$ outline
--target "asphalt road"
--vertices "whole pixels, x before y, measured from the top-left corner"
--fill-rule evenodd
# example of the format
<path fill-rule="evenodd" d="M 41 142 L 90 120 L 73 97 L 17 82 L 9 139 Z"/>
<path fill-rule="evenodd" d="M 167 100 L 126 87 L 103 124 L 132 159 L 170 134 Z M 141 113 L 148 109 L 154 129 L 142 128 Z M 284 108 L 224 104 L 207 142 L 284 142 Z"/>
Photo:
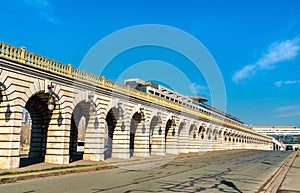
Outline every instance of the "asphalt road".
<path fill-rule="evenodd" d="M 175 159 L 161 166 L 153 167 L 158 162 L 145 165 L 132 166 L 133 170 L 126 168 L 120 168 L 87 173 L 74 174 L 23 181 L 12 184 L 5 184 L 0 186 L 0 192 L 7 193 L 28 193 L 43 192 L 47 193 L 66 192 L 90 193 L 105 192 L 123 192 L 130 193 L 153 192 L 224 192 L 256 192 L 269 177 L 291 153 L 283 151 L 243 151 L 239 152 L 229 152 L 220 154 L 204 155 L 197 157 L 181 159 Z M 149 169 L 144 168 L 150 167 Z"/>

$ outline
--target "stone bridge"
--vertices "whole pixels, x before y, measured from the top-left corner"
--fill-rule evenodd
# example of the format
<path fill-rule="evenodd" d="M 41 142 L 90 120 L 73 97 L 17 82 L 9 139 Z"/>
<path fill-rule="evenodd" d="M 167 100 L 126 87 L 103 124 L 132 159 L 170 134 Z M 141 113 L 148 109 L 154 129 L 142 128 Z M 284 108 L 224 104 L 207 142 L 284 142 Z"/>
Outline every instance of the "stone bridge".
<path fill-rule="evenodd" d="M 84 72 L 75 68 L 71 64 L 66 65 L 27 51 L 24 47 L 19 48 L 0 42 L 0 168 L 16 168 L 25 165 L 43 162 L 59 164 L 67 164 L 77 159 L 94 160 L 98 161 L 107 159 L 111 157 L 120 158 L 129 158 L 133 156 L 149 156 L 220 150 L 241 149 L 259 149 L 272 150 L 272 140 L 269 136 L 253 131 L 248 127 L 236 121 L 196 110 L 190 106 L 186 106 L 133 89 L 127 86 L 121 85 L 101 77 Z M 25 133 L 24 120 L 24 112 L 29 112 L 32 121 L 31 126 Z"/>

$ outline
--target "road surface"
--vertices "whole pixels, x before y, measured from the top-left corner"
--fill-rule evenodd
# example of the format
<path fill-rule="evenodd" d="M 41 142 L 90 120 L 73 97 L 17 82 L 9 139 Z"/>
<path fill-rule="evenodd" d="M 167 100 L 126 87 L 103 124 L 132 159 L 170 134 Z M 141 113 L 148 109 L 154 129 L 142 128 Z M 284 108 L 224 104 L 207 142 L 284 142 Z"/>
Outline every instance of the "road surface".
<path fill-rule="evenodd" d="M 119 192 L 133 193 L 150 192 L 221 192 L 229 193 L 230 192 L 256 192 L 270 176 L 292 152 L 282 151 L 242 151 L 238 152 L 229 152 L 218 154 L 201 155 L 197 157 L 180 159 L 175 159 L 161 166 L 149 167 L 159 163 L 153 163 L 145 165 L 131 166 L 132 170 L 129 168 L 120 168 L 100 171 L 87 173 L 74 174 L 22 181 L 12 184 L 5 184 L 0 186 L 0 192 L 11 193 L 30 193 L 41 192 L 45 193 L 62 192 L 94 193 L 101 192 L 108 192 L 112 193 Z M 148 167 L 151 169 L 144 169 Z"/>

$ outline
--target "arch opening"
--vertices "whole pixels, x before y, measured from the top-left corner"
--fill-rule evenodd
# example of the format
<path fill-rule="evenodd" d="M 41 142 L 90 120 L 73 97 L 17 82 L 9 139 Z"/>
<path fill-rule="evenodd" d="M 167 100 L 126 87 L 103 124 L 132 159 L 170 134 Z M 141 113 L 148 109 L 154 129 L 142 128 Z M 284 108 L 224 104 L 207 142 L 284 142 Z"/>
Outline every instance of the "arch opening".
<path fill-rule="evenodd" d="M 197 135 L 196 132 L 197 126 L 194 124 L 193 123 L 190 127 L 189 131 L 189 135 L 190 139 L 196 139 Z"/>
<path fill-rule="evenodd" d="M 21 132 L 20 135 L 20 167 L 26 166 L 38 163 L 44 162 L 46 153 L 47 139 L 47 134 L 53 112 L 53 111 L 49 110 L 47 103 L 49 99 L 50 95 L 47 93 L 37 93 L 30 98 L 27 102 L 23 111 Z"/>
<path fill-rule="evenodd" d="M 149 153 L 150 155 L 154 154 L 158 154 L 158 152 L 162 144 L 161 135 L 162 135 L 161 120 L 159 116 L 154 116 L 151 121 L 150 124 L 150 128 L 149 133 L 150 131 L 149 138 Z"/>
<path fill-rule="evenodd" d="M 129 147 L 130 157 L 134 156 L 135 146 L 137 134 L 137 129 L 142 130 L 143 133 L 145 133 L 144 117 L 143 113 L 139 113 L 137 112 L 132 116 L 130 126 L 130 142 Z"/>
<path fill-rule="evenodd" d="M 86 131 L 89 124 L 93 124 L 94 126 L 94 123 L 90 123 L 91 121 L 91 115 L 95 113 L 94 109 L 92 104 L 88 102 L 82 101 L 76 105 L 73 111 L 71 118 L 71 128 L 70 132 L 69 151 L 69 161 L 72 162 L 83 159 L 83 156 L 85 148 L 85 143 Z"/>
<path fill-rule="evenodd" d="M 175 121 L 172 117 L 172 119 L 169 119 L 166 124 L 165 131 L 165 139 L 164 137 L 165 141 L 165 152 L 167 152 L 167 149 L 170 148 L 171 148 L 171 143 L 170 145 L 169 143 L 171 140 L 173 136 L 174 138 L 176 134 L 175 130 L 176 124 L 175 125 Z M 168 147 L 169 145 L 170 147 Z"/>
<path fill-rule="evenodd" d="M 184 121 L 179 124 L 178 135 L 178 147 L 179 153 L 183 153 L 186 152 L 186 146 L 188 145 L 189 139 L 188 132 L 186 130 L 186 124 Z"/>
<path fill-rule="evenodd" d="M 205 127 L 201 125 L 199 128 L 198 133 L 198 137 L 202 138 L 200 139 L 203 140 L 205 136 L 204 135 L 205 131 Z"/>
<path fill-rule="evenodd" d="M 115 129 L 120 118 L 120 109 L 115 107 L 111 109 L 108 112 L 105 120 L 106 124 L 105 132 L 104 145 L 104 159 L 107 159 L 112 157 L 113 149 L 113 137 Z"/>

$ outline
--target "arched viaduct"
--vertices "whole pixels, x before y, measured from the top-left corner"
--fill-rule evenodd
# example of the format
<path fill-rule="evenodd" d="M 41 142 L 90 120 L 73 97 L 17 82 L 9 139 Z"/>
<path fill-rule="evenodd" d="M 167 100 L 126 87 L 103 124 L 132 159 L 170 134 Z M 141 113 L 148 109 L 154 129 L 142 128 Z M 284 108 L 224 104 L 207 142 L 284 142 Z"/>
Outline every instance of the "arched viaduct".
<path fill-rule="evenodd" d="M 272 149 L 272 141 L 270 137 L 254 131 L 244 125 L 200 112 L 193 109 L 113 82 L 104 78 L 89 74 L 72 67 L 72 65 L 65 65 L 27 51 L 23 47 L 17 48 L 0 42 L 0 168 L 16 168 L 22 166 L 25 162 L 31 164 L 42 162 L 61 164 L 67 164 L 77 159 L 96 160 L 104 160 L 111 157 L 122 158 L 129 158 L 133 156 L 147 156 L 234 149 L 263 149 L 268 150 Z M 22 123 L 24 108 L 28 111 L 32 120 L 29 141 L 22 139 Z M 26 151 L 22 145 L 24 140 L 29 146 L 26 156 L 22 158 L 22 151 Z M 79 140 L 79 124 L 84 126 Z M 80 153 L 79 142 L 84 146 Z M 81 122 L 83 116 L 85 124 Z M 81 143 L 80 139 L 84 139 Z"/>

